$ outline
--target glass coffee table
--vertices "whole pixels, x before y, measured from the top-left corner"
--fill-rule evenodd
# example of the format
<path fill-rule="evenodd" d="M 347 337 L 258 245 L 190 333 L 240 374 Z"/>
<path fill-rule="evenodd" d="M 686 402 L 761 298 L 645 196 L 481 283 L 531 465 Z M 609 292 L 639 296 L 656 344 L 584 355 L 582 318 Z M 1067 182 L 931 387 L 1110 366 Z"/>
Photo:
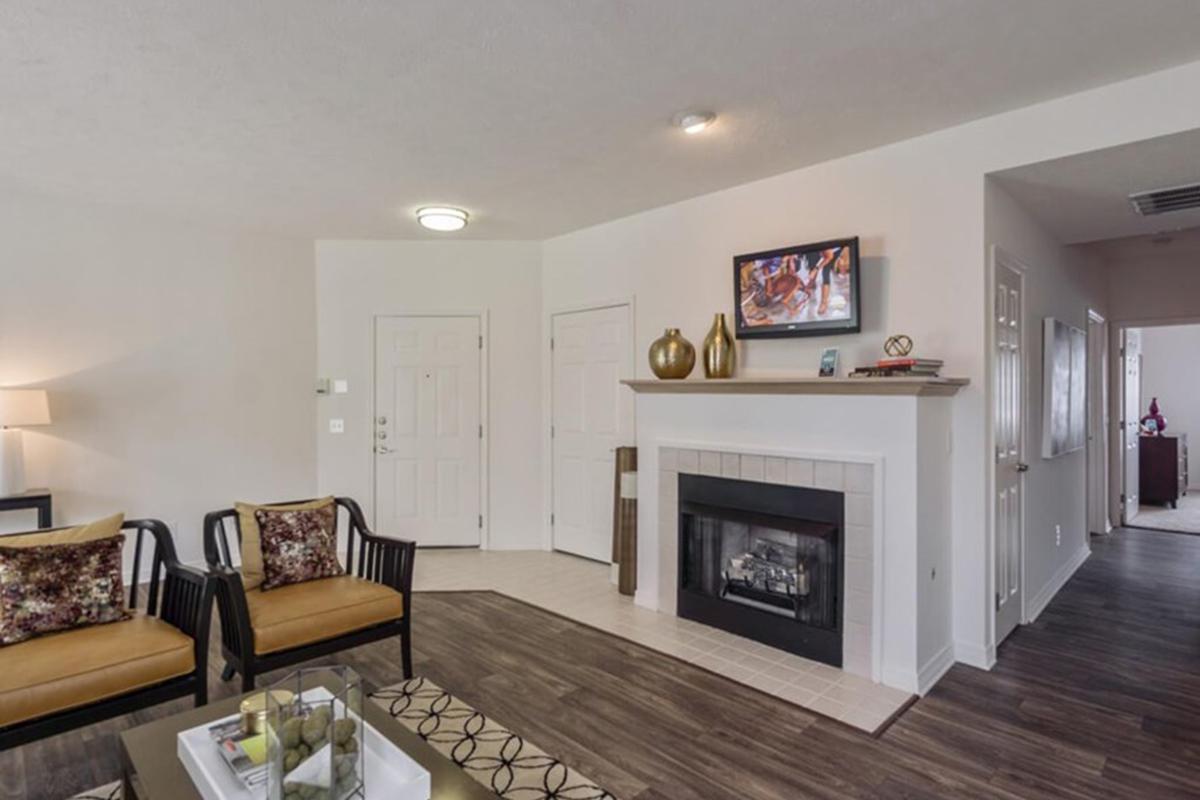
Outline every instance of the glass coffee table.
<path fill-rule="evenodd" d="M 194 727 L 237 714 L 243 695 L 216 702 L 128 730 L 120 734 L 120 743 L 124 800 L 202 800 L 177 754 L 177 734 Z M 432 789 L 431 800 L 495 800 L 495 794 L 477 782 L 463 770 L 393 718 L 373 701 L 367 700 L 363 705 L 365 719 L 375 729 L 430 772 Z M 325 685 L 325 681 L 318 677 L 313 685 Z"/>

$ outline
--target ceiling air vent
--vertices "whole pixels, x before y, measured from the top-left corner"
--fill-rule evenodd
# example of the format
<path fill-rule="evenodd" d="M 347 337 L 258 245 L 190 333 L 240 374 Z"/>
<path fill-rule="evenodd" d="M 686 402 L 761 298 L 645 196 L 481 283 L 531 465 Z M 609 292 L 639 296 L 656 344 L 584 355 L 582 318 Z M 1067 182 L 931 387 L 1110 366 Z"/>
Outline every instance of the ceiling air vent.
<path fill-rule="evenodd" d="M 1130 194 L 1129 199 L 1134 208 L 1140 215 L 1147 216 L 1154 215 L 1200 207 L 1200 183 L 1176 187 L 1149 191 Z"/>

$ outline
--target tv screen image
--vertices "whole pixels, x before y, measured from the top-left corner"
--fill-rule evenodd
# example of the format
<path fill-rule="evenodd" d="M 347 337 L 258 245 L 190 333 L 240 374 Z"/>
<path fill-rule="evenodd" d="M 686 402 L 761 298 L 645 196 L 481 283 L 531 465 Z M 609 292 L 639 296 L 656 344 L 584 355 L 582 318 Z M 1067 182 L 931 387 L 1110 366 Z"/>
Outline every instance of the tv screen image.
<path fill-rule="evenodd" d="M 822 335 L 856 332 L 861 329 L 860 315 L 858 239 L 850 238 L 743 255 L 734 257 L 734 275 L 736 307 L 736 334 L 738 338 Z"/>

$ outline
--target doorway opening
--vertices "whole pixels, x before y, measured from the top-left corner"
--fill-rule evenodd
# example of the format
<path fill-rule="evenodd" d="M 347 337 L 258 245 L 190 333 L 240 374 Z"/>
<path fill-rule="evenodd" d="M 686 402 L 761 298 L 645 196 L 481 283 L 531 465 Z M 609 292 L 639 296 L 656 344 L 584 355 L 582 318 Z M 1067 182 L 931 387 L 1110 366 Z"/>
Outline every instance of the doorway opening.
<path fill-rule="evenodd" d="M 1123 449 L 1121 467 L 1125 479 L 1124 521 L 1127 526 L 1200 535 L 1200 481 L 1189 445 L 1200 433 L 1200 374 L 1193 366 L 1200 348 L 1200 324 L 1167 324 L 1130 327 L 1123 329 L 1125 379 L 1122 386 L 1127 444 Z"/>

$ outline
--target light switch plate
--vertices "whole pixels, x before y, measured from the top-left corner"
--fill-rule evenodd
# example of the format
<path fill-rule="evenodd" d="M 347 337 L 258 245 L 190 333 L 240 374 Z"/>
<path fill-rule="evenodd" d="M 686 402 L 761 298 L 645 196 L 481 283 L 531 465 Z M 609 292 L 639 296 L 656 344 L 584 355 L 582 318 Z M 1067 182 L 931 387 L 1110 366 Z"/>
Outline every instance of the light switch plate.
<path fill-rule="evenodd" d="M 333 394 L 344 394 L 348 393 L 348 381 L 345 379 L 334 379 L 332 385 Z"/>
<path fill-rule="evenodd" d="M 344 419 L 339 418 L 329 419 L 329 432 L 332 434 L 343 434 L 345 429 L 344 423 Z"/>

